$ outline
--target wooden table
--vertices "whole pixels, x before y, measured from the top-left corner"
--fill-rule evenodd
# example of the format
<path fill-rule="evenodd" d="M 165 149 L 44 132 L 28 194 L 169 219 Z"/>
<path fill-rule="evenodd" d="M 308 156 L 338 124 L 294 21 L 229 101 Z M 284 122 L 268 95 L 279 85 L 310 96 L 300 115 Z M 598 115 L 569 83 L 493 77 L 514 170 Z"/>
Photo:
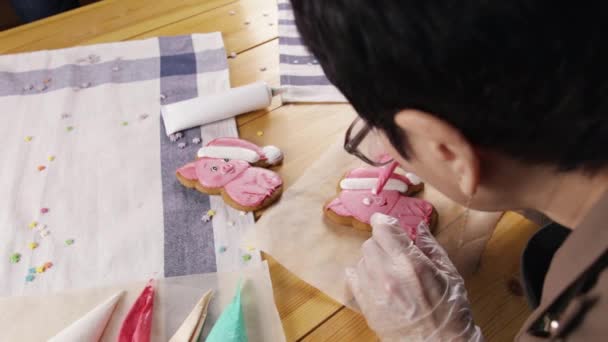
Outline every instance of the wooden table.
<path fill-rule="evenodd" d="M 105 0 L 95 4 L 0 33 L 0 53 L 4 54 L 152 37 L 156 36 L 221 31 L 225 42 L 227 53 L 238 52 L 238 57 L 229 60 L 232 87 L 263 79 L 272 85 L 279 85 L 278 45 L 275 2 L 270 0 Z M 475 319 L 489 341 L 510 341 L 528 314 L 527 306 L 517 287 L 520 254 L 527 240 L 536 229 L 536 225 L 514 213 L 507 213 L 500 222 L 482 258 L 479 272 L 466 280 Z M 287 157 L 280 171 L 288 186 L 298 179 L 307 167 L 337 136 L 342 134 L 353 112 L 349 105 L 333 104 L 303 105 L 282 105 L 279 99 L 275 99 L 269 109 L 239 116 L 237 120 L 241 137 L 263 145 L 272 143 L 282 147 Z M 276 303 L 288 341 L 367 341 L 377 339 L 363 318 L 302 281 L 268 256 Z M 264 136 L 257 136 L 257 131 L 264 131 Z"/>

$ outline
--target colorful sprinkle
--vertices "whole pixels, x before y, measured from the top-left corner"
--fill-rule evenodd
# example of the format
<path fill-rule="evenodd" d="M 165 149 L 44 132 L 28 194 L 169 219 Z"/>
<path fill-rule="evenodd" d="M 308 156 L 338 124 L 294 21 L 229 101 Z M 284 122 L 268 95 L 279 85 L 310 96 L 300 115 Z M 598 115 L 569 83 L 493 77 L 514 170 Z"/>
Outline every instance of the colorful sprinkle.
<path fill-rule="evenodd" d="M 72 116 L 68 113 L 62 113 L 61 118 L 62 119 L 67 119 L 71 117 Z"/>
<path fill-rule="evenodd" d="M 32 250 L 36 249 L 39 246 L 38 243 L 34 242 L 30 242 L 28 245 L 28 248 Z"/>
<path fill-rule="evenodd" d="M 45 237 L 49 235 L 50 233 L 50 231 L 45 229 L 46 230 L 41 230 L 40 232 L 40 236 L 44 238 Z"/>
<path fill-rule="evenodd" d="M 50 156 L 49 157 L 48 155 L 47 160 L 51 162 L 55 160 L 56 157 L 53 155 Z"/>
<path fill-rule="evenodd" d="M 192 143 L 195 144 L 199 144 L 201 142 L 201 138 L 196 137 L 192 139 Z"/>
<path fill-rule="evenodd" d="M 36 267 L 36 273 L 43 273 L 45 270 L 43 266 L 38 266 L 40 267 Z"/>
<path fill-rule="evenodd" d="M 53 267 L 53 263 L 51 262 L 47 262 L 43 264 L 43 267 L 44 271 L 45 271 Z"/>
<path fill-rule="evenodd" d="M 224 246 L 220 246 L 222 247 L 219 247 L 218 251 L 221 253 L 223 253 L 228 249 Z"/>
<path fill-rule="evenodd" d="M 67 132 L 69 132 L 73 131 L 74 127 L 72 126 L 67 126 L 66 129 Z"/>
<path fill-rule="evenodd" d="M 181 142 L 177 144 L 178 148 L 183 149 L 186 147 L 186 143 L 185 142 Z"/>
<path fill-rule="evenodd" d="M 266 67 L 262 67 L 259 69 L 261 72 L 264 72 L 268 69 Z"/>
<path fill-rule="evenodd" d="M 128 126 L 129 122 L 128 124 L 128 121 L 124 121 L 120 124 L 123 126 Z"/>
<path fill-rule="evenodd" d="M 33 137 L 31 136 L 27 136 L 23 139 L 27 142 L 29 142 L 33 140 Z"/>
<path fill-rule="evenodd" d="M 43 91 L 47 89 L 48 88 L 46 84 L 42 84 L 42 85 L 36 87 L 37 90 L 39 91 Z"/>
<path fill-rule="evenodd" d="M 295 64 L 298 64 L 300 62 L 297 60 L 293 60 L 294 65 Z"/>
<path fill-rule="evenodd" d="M 149 116 L 149 115 L 145 113 L 138 116 L 140 117 L 137 117 L 141 120 L 144 120 L 148 118 Z"/>
<path fill-rule="evenodd" d="M 164 94 L 162 92 L 160 95 L 160 100 L 163 101 L 168 97 Z"/>
<path fill-rule="evenodd" d="M 237 54 L 237 53 L 233 51 L 233 52 L 230 53 L 229 57 L 232 58 L 236 58 Z"/>
<path fill-rule="evenodd" d="M 48 78 L 44 80 L 43 83 L 45 84 L 49 84 L 52 80 L 52 78 Z"/>
<path fill-rule="evenodd" d="M 35 278 L 36 277 L 32 274 L 28 274 L 25 278 L 26 281 L 28 282 L 32 282 Z"/>
<path fill-rule="evenodd" d="M 263 136 L 264 134 L 264 132 L 260 130 L 261 131 L 257 131 L 257 136 Z"/>
<path fill-rule="evenodd" d="M 91 83 L 89 82 L 84 82 L 86 83 L 82 83 L 80 86 L 81 89 L 89 88 L 91 85 Z"/>
<path fill-rule="evenodd" d="M 31 222 L 28 226 L 31 230 L 32 229 L 36 227 L 37 227 L 38 223 L 37 221 L 35 221 Z"/>
<path fill-rule="evenodd" d="M 214 210 L 210 209 L 211 210 L 208 210 L 207 214 L 209 217 L 213 217 L 216 213 Z"/>
<path fill-rule="evenodd" d="M 231 16 L 236 14 L 236 11 L 232 10 L 230 12 L 229 10 L 229 15 L 231 15 Z"/>
<path fill-rule="evenodd" d="M 252 258 L 253 257 L 249 254 L 246 254 L 242 256 L 242 259 L 246 262 L 251 260 Z"/>
<path fill-rule="evenodd" d="M 69 246 L 73 244 L 74 244 L 75 240 L 73 239 L 66 239 L 65 242 L 66 245 Z"/>
<path fill-rule="evenodd" d="M 112 66 L 112 71 L 116 72 L 120 70 L 120 67 L 116 66 L 114 66 L 113 68 Z"/>
<path fill-rule="evenodd" d="M 43 165 L 39 165 L 37 168 L 38 171 L 44 171 L 46 168 L 47 167 Z"/>
<path fill-rule="evenodd" d="M 201 218 L 201 221 L 205 222 L 209 222 L 211 219 L 211 217 L 210 216 L 205 214 L 205 216 L 204 214 Z"/>
<path fill-rule="evenodd" d="M 33 85 L 31 84 L 29 84 L 23 87 L 24 92 L 25 91 L 31 90 L 33 89 Z"/>
<path fill-rule="evenodd" d="M 235 222 L 233 221 L 229 221 L 228 220 L 227 225 L 231 227 L 235 225 Z"/>
<path fill-rule="evenodd" d="M 29 267 L 28 273 L 33 274 L 37 273 L 36 272 L 36 268 L 35 267 L 31 267 L 30 269 Z"/>
<path fill-rule="evenodd" d="M 255 249 L 256 248 L 252 246 L 248 246 L 247 249 L 249 251 L 254 251 Z"/>
<path fill-rule="evenodd" d="M 49 209 L 45 207 L 46 208 L 41 208 L 40 211 L 42 214 L 45 214 L 49 212 Z"/>
<path fill-rule="evenodd" d="M 13 253 L 10 257 L 10 262 L 15 264 L 16 263 L 20 262 L 21 254 L 19 253 Z"/>

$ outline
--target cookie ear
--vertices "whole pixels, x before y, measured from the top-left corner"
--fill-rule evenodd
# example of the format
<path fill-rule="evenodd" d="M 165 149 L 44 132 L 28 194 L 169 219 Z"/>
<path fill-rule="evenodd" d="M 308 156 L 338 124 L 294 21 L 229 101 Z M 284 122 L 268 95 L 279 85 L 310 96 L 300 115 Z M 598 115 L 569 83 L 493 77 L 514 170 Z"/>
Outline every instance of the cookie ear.
<path fill-rule="evenodd" d="M 189 180 L 197 180 L 195 162 L 191 162 L 183 166 L 176 171 L 179 175 Z"/>

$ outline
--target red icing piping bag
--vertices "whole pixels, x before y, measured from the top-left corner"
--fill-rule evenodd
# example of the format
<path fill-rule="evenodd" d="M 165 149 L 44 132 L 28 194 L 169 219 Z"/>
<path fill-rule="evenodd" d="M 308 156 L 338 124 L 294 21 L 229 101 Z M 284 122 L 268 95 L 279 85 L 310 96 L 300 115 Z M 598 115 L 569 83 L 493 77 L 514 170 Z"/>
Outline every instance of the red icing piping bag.
<path fill-rule="evenodd" d="M 154 295 L 155 291 L 153 285 L 153 279 L 151 279 L 133 305 L 122 324 L 118 339 L 119 342 L 149 342 L 150 338 L 152 322 Z"/>
<path fill-rule="evenodd" d="M 393 173 L 396 168 L 399 164 L 395 160 L 384 167 L 379 175 L 378 182 L 372 193 L 377 194 L 381 192 Z"/>

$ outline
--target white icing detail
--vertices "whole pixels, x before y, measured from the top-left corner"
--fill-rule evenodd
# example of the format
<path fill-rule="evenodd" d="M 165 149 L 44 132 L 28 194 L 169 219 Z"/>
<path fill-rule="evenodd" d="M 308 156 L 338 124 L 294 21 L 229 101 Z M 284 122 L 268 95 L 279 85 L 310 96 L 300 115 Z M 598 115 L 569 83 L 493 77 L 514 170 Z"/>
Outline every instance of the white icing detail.
<path fill-rule="evenodd" d="M 372 194 L 377 187 L 378 179 L 376 178 L 347 178 L 340 181 L 340 188 L 343 190 L 372 190 Z M 407 184 L 399 179 L 390 178 L 382 190 L 396 190 L 403 193 L 407 192 L 408 188 Z"/>
<path fill-rule="evenodd" d="M 269 164 L 273 165 L 279 162 L 283 159 L 283 155 L 281 151 L 278 147 L 270 145 L 262 147 L 262 149 L 266 158 L 266 160 Z"/>
<path fill-rule="evenodd" d="M 406 178 L 408 178 L 413 185 L 418 185 L 422 183 L 422 181 L 416 174 L 412 173 L 406 173 Z"/>
<path fill-rule="evenodd" d="M 364 197 L 366 198 L 363 198 L 362 202 L 365 206 L 369 206 L 371 205 L 371 201 L 368 197 Z"/>
<path fill-rule="evenodd" d="M 240 147 L 214 146 L 207 146 L 200 148 L 197 154 L 199 158 L 205 157 L 212 158 L 222 158 L 242 160 L 252 163 L 259 161 L 260 157 L 256 151 Z"/>

